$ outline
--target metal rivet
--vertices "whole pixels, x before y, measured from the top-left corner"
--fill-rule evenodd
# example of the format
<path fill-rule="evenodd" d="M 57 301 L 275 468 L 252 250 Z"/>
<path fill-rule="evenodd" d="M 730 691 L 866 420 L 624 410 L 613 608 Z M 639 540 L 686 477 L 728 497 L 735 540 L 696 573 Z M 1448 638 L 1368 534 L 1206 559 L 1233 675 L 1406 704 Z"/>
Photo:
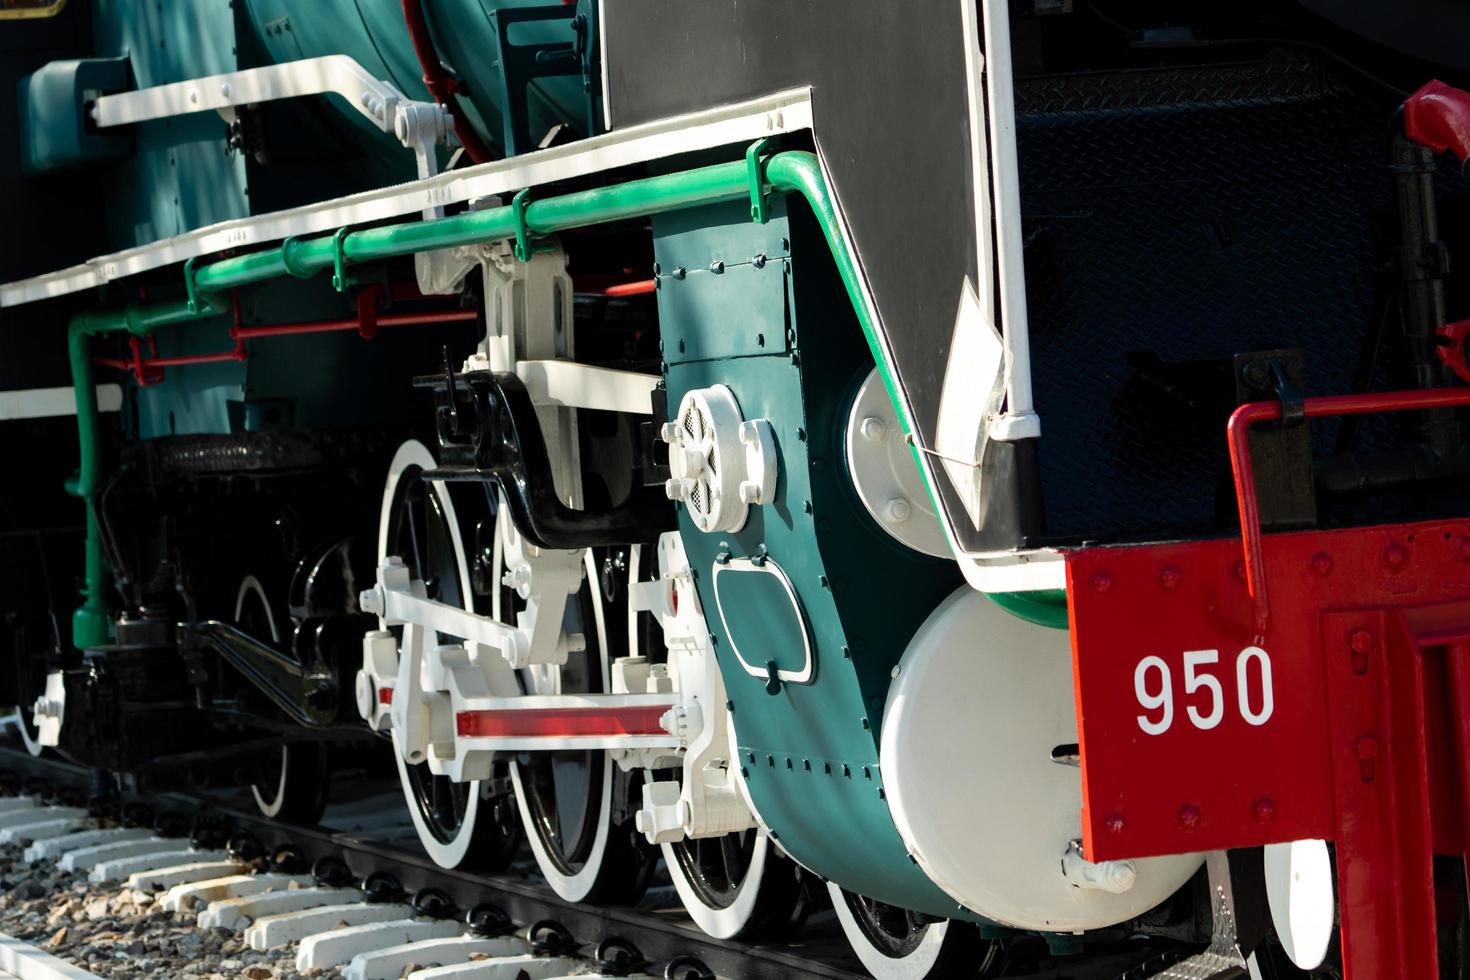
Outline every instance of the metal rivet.
<path fill-rule="evenodd" d="M 1162 588 L 1166 590 L 1173 590 L 1178 588 L 1182 581 L 1182 573 L 1179 569 L 1172 567 L 1166 567 L 1161 572 L 1159 578 L 1159 583 Z"/>
<path fill-rule="evenodd" d="M 1252 817 L 1259 823 L 1268 823 L 1275 817 L 1275 803 L 1269 798 L 1262 797 L 1254 802 L 1252 806 Z"/>
<path fill-rule="evenodd" d="M 1400 570 L 1408 564 L 1409 558 L 1408 550 L 1400 544 L 1394 543 L 1386 547 L 1383 554 L 1383 561 L 1386 567 L 1394 572 Z"/>
<path fill-rule="evenodd" d="M 1200 808 L 1192 804 L 1186 804 L 1178 811 L 1178 823 L 1183 830 L 1191 832 L 1197 829 L 1202 819 Z"/>
<path fill-rule="evenodd" d="M 1359 628 L 1352 631 L 1349 638 L 1349 642 L 1353 651 L 1359 653 L 1368 653 L 1374 648 L 1374 639 L 1372 633 L 1365 629 Z"/>
<path fill-rule="evenodd" d="M 1099 594 L 1103 594 L 1109 591 L 1112 586 L 1112 580 L 1111 575 L 1104 571 L 1098 571 L 1091 577 L 1090 582 L 1092 589 Z"/>
<path fill-rule="evenodd" d="M 1120 835 L 1123 831 L 1125 826 L 1125 822 L 1122 816 L 1117 813 L 1112 813 L 1105 818 L 1104 823 L 1104 828 L 1108 834 L 1115 836 Z"/>
<path fill-rule="evenodd" d="M 1329 574 L 1333 567 L 1333 561 L 1330 555 L 1324 552 L 1318 552 L 1311 558 L 1311 568 L 1314 573 L 1319 576 L 1325 576 Z"/>

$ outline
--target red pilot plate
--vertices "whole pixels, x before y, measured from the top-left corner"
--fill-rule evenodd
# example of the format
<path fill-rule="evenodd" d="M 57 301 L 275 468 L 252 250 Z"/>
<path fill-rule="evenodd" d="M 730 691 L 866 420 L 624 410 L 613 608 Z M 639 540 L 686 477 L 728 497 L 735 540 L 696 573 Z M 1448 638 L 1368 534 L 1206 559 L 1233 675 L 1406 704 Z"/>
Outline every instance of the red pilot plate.
<path fill-rule="evenodd" d="M 1258 635 L 1245 582 L 1240 539 L 1087 549 L 1067 555 L 1067 578 L 1082 766 L 1084 846 L 1090 860 L 1107 860 L 1334 837 L 1333 767 L 1362 747 L 1361 735 L 1373 733 L 1389 752 L 1388 733 L 1355 731 L 1385 703 L 1381 639 L 1351 616 L 1324 616 L 1327 611 L 1415 610 L 1416 621 L 1462 605 L 1470 595 L 1470 524 L 1463 521 L 1267 535 L 1263 547 L 1270 614 L 1264 633 Z"/>

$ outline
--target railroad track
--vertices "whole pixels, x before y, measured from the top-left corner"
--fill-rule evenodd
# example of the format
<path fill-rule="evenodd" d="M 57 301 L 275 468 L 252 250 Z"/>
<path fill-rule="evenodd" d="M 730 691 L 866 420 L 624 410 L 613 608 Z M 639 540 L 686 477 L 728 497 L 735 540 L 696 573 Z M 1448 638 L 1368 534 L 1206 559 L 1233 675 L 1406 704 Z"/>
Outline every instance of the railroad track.
<path fill-rule="evenodd" d="M 319 827 L 290 826 L 261 816 L 250 801 L 204 794 L 118 792 L 107 818 L 90 813 L 84 804 L 98 790 L 93 772 L 52 757 L 34 758 L 20 746 L 0 741 L 0 871 L 7 891 L 0 899 L 0 980 L 10 971 L 22 980 L 80 980 L 87 977 L 247 977 L 258 980 L 479 977 L 495 980 L 663 976 L 680 980 L 787 980 L 798 977 L 856 980 L 867 976 L 852 958 L 830 913 L 813 917 L 796 942 L 758 945 L 713 939 L 688 922 L 671 888 L 650 890 L 651 899 L 634 908 L 567 903 L 530 876 L 443 870 L 421 854 L 400 803 L 391 795 L 336 803 Z M 1136 980 L 1153 974 L 1135 948 L 1014 980 Z M 50 950 L 80 963 L 81 970 L 49 955 Z"/>
<path fill-rule="evenodd" d="M 443 962 L 461 954 L 478 957 L 463 976 L 498 976 L 486 955 L 529 958 L 504 976 L 515 979 L 523 969 L 528 980 L 601 970 L 616 975 L 662 974 L 672 964 L 678 977 L 712 976 L 755 979 L 805 977 L 854 980 L 865 975 L 849 961 L 837 933 L 786 946 L 756 946 L 712 939 L 687 922 L 671 893 L 668 906 L 608 907 L 568 903 L 527 877 L 446 870 L 394 841 L 395 825 L 341 829 L 284 825 L 211 796 L 171 793 L 141 797 L 124 791 L 117 803 L 127 819 L 102 826 L 83 807 L 95 787 L 89 770 L 52 758 L 33 758 L 21 748 L 0 744 L 0 770 L 14 796 L 0 797 L 0 847 L 30 841 L 21 861 L 46 862 L 89 881 L 88 901 L 126 893 L 151 893 L 158 908 L 174 914 L 197 912 L 196 929 L 231 929 L 252 950 L 295 950 L 297 971 L 344 971 L 358 952 L 403 945 L 406 938 L 439 944 L 393 953 L 403 965 Z M 344 976 L 390 976 L 365 962 Z M 475 929 L 463 922 L 470 910 L 478 910 Z M 424 978 L 462 974 L 422 971 Z M 444 941 L 462 935 L 461 949 Z M 163 832 L 149 829 L 149 816 Z M 505 935 L 511 925 L 520 936 Z"/>

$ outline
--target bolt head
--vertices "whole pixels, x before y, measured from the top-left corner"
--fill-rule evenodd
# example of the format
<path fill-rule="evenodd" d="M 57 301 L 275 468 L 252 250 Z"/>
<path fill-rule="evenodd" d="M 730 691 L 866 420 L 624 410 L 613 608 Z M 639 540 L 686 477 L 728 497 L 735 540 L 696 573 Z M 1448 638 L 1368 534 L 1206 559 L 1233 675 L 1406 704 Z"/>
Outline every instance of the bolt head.
<path fill-rule="evenodd" d="M 1186 804 L 1180 808 L 1178 815 L 1179 826 L 1185 831 L 1192 832 L 1198 828 L 1202 819 L 1200 808 L 1192 804 Z"/>
<path fill-rule="evenodd" d="M 1377 739 L 1369 734 L 1357 738 L 1355 745 L 1355 751 L 1358 757 L 1363 760 L 1372 760 L 1377 758 L 1379 751 L 1379 745 Z"/>
<path fill-rule="evenodd" d="M 1270 822 L 1275 816 L 1275 804 L 1271 799 L 1263 797 L 1255 801 L 1252 806 L 1252 815 L 1256 822 L 1264 824 Z"/>
<path fill-rule="evenodd" d="M 1165 567 L 1161 572 L 1159 578 L 1159 583 L 1162 588 L 1171 591 L 1177 589 L 1181 583 L 1183 577 L 1182 573 L 1179 569 L 1172 567 Z"/>
<path fill-rule="evenodd" d="M 1091 587 L 1096 593 L 1103 594 L 1107 593 L 1111 588 L 1113 583 L 1111 575 L 1104 571 L 1100 571 L 1093 574 L 1090 580 Z"/>
<path fill-rule="evenodd" d="M 1321 576 L 1325 576 L 1329 574 L 1333 567 L 1333 560 L 1330 555 L 1324 552 L 1317 552 L 1311 559 L 1310 566 L 1314 574 Z"/>
<path fill-rule="evenodd" d="M 1112 813 L 1107 816 L 1104 821 L 1104 828 L 1109 835 L 1118 836 L 1123 832 L 1125 825 L 1124 819 L 1119 813 Z"/>
<path fill-rule="evenodd" d="M 906 498 L 900 497 L 894 497 L 886 503 L 884 511 L 885 518 L 892 524 L 902 524 L 910 518 L 912 511 L 912 506 Z"/>
<path fill-rule="evenodd" d="M 1384 549 L 1383 560 L 1386 567 L 1392 571 L 1402 570 L 1409 562 L 1409 551 L 1402 545 L 1394 543 Z"/>
<path fill-rule="evenodd" d="M 859 432 L 864 439 L 871 442 L 879 442 L 885 440 L 887 433 L 887 424 L 882 418 L 875 416 L 870 416 L 863 419 L 859 426 Z"/>
<path fill-rule="evenodd" d="M 1370 631 L 1360 628 L 1352 631 L 1349 637 L 1350 648 L 1356 653 L 1365 654 L 1371 651 L 1374 646 L 1374 637 Z"/>

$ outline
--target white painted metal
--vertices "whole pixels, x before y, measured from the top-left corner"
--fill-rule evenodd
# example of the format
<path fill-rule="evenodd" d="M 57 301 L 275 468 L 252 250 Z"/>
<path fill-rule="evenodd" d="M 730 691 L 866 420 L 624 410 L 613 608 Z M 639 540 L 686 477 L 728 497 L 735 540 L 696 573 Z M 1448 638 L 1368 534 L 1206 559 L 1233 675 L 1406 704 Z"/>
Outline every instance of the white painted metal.
<path fill-rule="evenodd" d="M 722 624 L 731 643 L 731 648 L 746 673 L 758 677 L 768 677 L 763 655 L 767 651 L 740 651 L 720 597 L 721 580 L 733 576 L 752 574 L 765 574 L 776 578 L 785 592 L 802 630 L 802 666 L 797 669 L 778 669 L 777 677 L 784 682 L 802 684 L 810 682 L 815 667 L 809 627 L 790 580 L 783 569 L 772 559 L 766 557 L 760 565 L 747 558 L 733 558 L 724 564 L 714 563 L 711 570 L 712 584 Z M 754 662 L 747 658 L 747 653 L 754 657 Z"/>
<path fill-rule="evenodd" d="M 408 906 L 394 903 L 356 903 L 331 905 L 263 916 L 257 919 L 245 930 L 245 942 L 251 949 L 260 950 L 275 949 L 324 931 L 370 923 L 402 919 L 410 916 L 413 912 Z"/>
<path fill-rule="evenodd" d="M 929 924 L 916 946 L 901 957 L 892 956 L 872 942 L 854 916 L 846 898 L 838 886 L 828 881 L 827 887 L 833 908 L 839 923 L 853 951 L 875 980 L 924 980 L 930 975 L 943 951 L 944 943 L 951 924 L 947 919 Z"/>
<path fill-rule="evenodd" d="M 885 532 L 905 546 L 936 557 L 947 558 L 952 556 L 940 520 L 904 434 L 893 404 L 875 367 L 858 391 L 848 414 L 845 442 L 849 473 L 858 496 L 870 516 Z"/>
<path fill-rule="evenodd" d="M 1202 864 L 1199 854 L 1137 860 L 1135 883 L 1123 893 L 1078 888 L 1063 874 L 1062 861 L 1073 840 L 1080 838 L 1081 784 L 1078 769 L 1051 761 L 1054 747 L 1078 741 L 1071 679 L 1071 653 L 1067 633 L 1023 622 L 969 589 L 960 589 L 942 604 L 919 629 L 898 665 L 885 710 L 880 760 L 890 812 L 909 851 L 923 871 L 961 905 L 996 922 L 1018 928 L 1054 931 L 1100 928 L 1135 917 L 1173 894 Z M 974 765 L 972 755 L 983 752 L 984 765 Z"/>
<path fill-rule="evenodd" d="M 157 853 L 173 849 L 175 853 L 188 850 L 189 846 L 186 841 L 149 835 L 142 837 L 118 835 L 100 842 L 70 850 L 63 854 L 59 862 L 61 870 L 72 871 L 90 870 L 100 862 L 142 854 Z"/>
<path fill-rule="evenodd" d="M 1334 930 L 1336 904 L 1332 874 L 1332 861 L 1326 843 L 1320 840 L 1301 840 L 1288 843 L 1269 845 L 1264 849 L 1264 870 L 1268 902 L 1275 931 L 1288 958 L 1302 970 L 1313 971 L 1324 961 Z"/>
<path fill-rule="evenodd" d="M 69 834 L 83 826 L 83 819 L 75 816 L 42 820 L 36 822 L 9 826 L 0 831 L 0 844 L 16 843 L 23 839 L 34 841 L 58 837 Z M 41 809 L 38 814 L 47 812 Z"/>
<path fill-rule="evenodd" d="M 219 877 L 177 884 L 169 888 L 158 902 L 164 910 L 174 912 L 187 911 L 225 899 L 256 895 L 270 891 L 286 890 L 294 886 L 298 889 L 310 887 L 314 880 L 309 876 L 267 873 L 263 874 L 229 874 Z"/>
<path fill-rule="evenodd" d="M 982 14 L 986 61 L 986 79 L 992 176 L 994 180 L 994 221 L 997 239 L 996 260 L 999 300 L 1007 358 L 1007 407 L 1005 415 L 991 425 L 991 437 L 1005 442 L 1040 436 L 1040 422 L 1033 405 L 1023 251 L 1022 216 L 1019 191 L 1019 168 L 1016 150 L 1015 113 L 1010 40 L 1009 8 L 1003 0 L 982 0 Z"/>
<path fill-rule="evenodd" d="M 339 54 L 276 64 L 198 78 L 121 93 L 98 96 L 91 105 L 92 124 L 101 129 L 207 111 L 214 111 L 284 99 L 334 93 L 385 132 L 393 132 L 395 108 L 409 100 L 389 83 L 375 78 L 351 57 Z"/>
<path fill-rule="evenodd" d="M 586 963 L 566 957 L 538 957 L 531 954 L 489 959 L 455 965 L 449 965 L 416 971 L 408 975 L 407 980 L 500 980 L 546 980 L 567 975 Z"/>
<path fill-rule="evenodd" d="M 67 962 L 11 936 L 0 934 L 0 968 L 6 975 L 22 980 L 99 980 L 98 976 L 81 967 Z"/>
<path fill-rule="evenodd" d="M 61 806 L 48 806 L 16 809 L 8 813 L 0 813 L 0 830 L 31 825 L 43 820 L 50 821 L 70 819 L 80 820 L 88 816 L 85 808 Z"/>
<path fill-rule="evenodd" d="M 772 427 L 767 419 L 745 420 L 733 392 L 723 384 L 687 391 L 672 419 L 661 428 L 660 437 L 668 444 L 671 476 L 665 487 L 668 498 L 683 502 L 697 527 L 707 533 L 735 531 L 744 526 L 750 506 L 768 503 L 774 498 L 778 466 Z"/>
<path fill-rule="evenodd" d="M 47 674 L 43 695 L 39 696 L 33 704 L 32 711 L 37 730 L 37 743 L 42 746 L 53 747 L 59 744 L 59 735 L 65 716 L 66 691 L 64 677 L 61 671 L 54 671 Z"/>
<path fill-rule="evenodd" d="M 453 920 L 405 918 L 339 928 L 311 935 L 301 940 L 297 951 L 296 968 L 303 973 L 342 965 L 363 953 L 426 940 L 460 936 L 463 925 Z"/>
<path fill-rule="evenodd" d="M 58 858 L 67 852 L 107 844 L 148 839 L 153 836 L 152 831 L 144 828 L 110 828 L 100 830 L 82 831 L 55 838 L 36 841 L 25 850 L 23 857 L 28 862 L 45 859 Z"/>
<path fill-rule="evenodd" d="M 0 421 L 49 417 L 75 416 L 76 412 L 74 387 L 70 386 L 22 389 L 0 391 Z M 97 385 L 96 390 L 99 412 L 115 412 L 120 409 L 122 400 L 121 386 L 111 383 Z"/>
<path fill-rule="evenodd" d="M 39 276 L 0 285 L 0 307 L 13 306 L 89 289 L 110 281 L 178 263 L 193 257 L 412 214 L 431 207 L 463 202 L 692 151 L 746 142 L 760 136 L 811 128 L 809 89 L 802 88 L 618 130 L 603 135 L 502 160 L 443 173 L 431 178 L 274 213 L 223 222 Z"/>
<path fill-rule="evenodd" d="M 227 852 L 222 850 L 196 850 L 185 845 L 178 849 L 161 849 L 153 853 L 148 853 L 102 861 L 93 866 L 89 874 L 89 881 L 102 882 L 129 878 L 134 872 L 172 869 L 183 865 L 210 862 L 228 863 L 230 868 L 239 867 L 231 861 Z"/>
<path fill-rule="evenodd" d="M 529 954 L 529 942 L 518 936 L 483 938 L 468 936 L 426 940 L 358 954 L 342 970 L 342 980 L 398 980 L 407 966 L 467 962 L 471 956 L 505 957 Z"/>
<path fill-rule="evenodd" d="M 197 923 L 200 929 L 219 928 L 241 930 L 258 918 L 318 907 L 333 906 L 360 900 L 362 892 L 355 888 L 338 888 L 310 887 L 246 895 L 214 901 L 198 916 Z"/>
<path fill-rule="evenodd" d="M 525 386 L 533 404 L 623 412 L 646 415 L 652 414 L 651 394 L 662 378 L 658 375 L 612 369 L 565 360 L 520 360 L 515 365 L 515 372 Z"/>
<path fill-rule="evenodd" d="M 234 874 L 244 868 L 241 862 L 229 858 L 219 861 L 196 861 L 134 872 L 127 877 L 124 887 L 141 889 L 150 888 L 170 889 L 175 886 L 217 879 L 221 876 Z"/>

